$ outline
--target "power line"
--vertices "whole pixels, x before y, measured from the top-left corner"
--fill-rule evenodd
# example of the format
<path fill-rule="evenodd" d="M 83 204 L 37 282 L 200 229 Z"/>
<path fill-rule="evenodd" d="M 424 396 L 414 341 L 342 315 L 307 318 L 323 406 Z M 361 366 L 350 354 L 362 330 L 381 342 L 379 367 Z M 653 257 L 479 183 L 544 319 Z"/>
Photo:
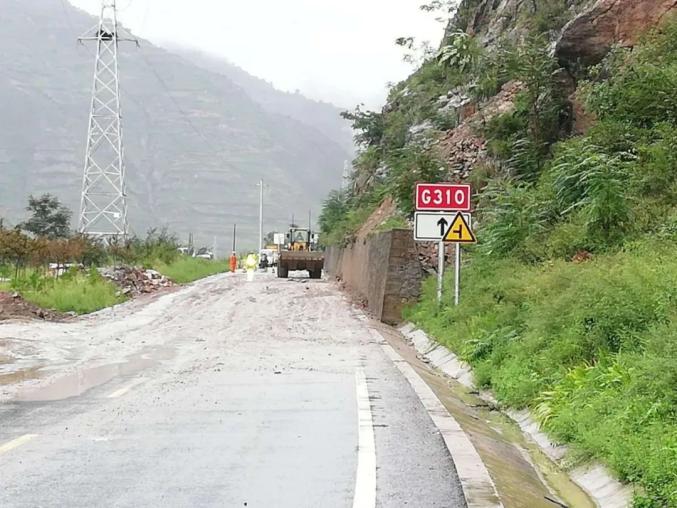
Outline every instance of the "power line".
<path fill-rule="evenodd" d="M 183 109 L 173 95 L 166 82 L 162 77 L 146 55 L 142 52 L 142 57 L 151 71 L 154 75 L 164 90 L 166 94 L 182 117 L 186 123 L 197 136 L 204 141 L 213 152 L 218 153 L 218 150 L 206 136 L 199 130 L 190 117 Z"/>

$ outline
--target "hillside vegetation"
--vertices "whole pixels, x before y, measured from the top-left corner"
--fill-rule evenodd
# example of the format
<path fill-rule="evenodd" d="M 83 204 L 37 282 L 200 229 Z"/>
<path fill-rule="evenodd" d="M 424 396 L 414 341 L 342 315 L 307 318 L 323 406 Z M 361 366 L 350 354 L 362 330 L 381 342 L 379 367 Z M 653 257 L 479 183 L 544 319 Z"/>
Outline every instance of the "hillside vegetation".
<path fill-rule="evenodd" d="M 449 27 L 439 53 L 427 60 L 409 79 L 393 87 L 383 112 L 349 112 L 362 148 L 356 160 L 353 186 L 328 197 L 321 222 L 329 242 L 345 242 L 387 194 L 397 198 L 400 220 L 411 218 L 413 186 L 416 181 L 463 180 L 474 184 L 478 243 L 465 254 L 462 305 L 454 308 L 450 294 L 438 308 L 432 280 L 427 282 L 421 302 L 406 315 L 474 366 L 481 386 L 493 389 L 502 405 L 530 408 L 555 440 L 573 445 L 569 464 L 591 459 L 605 462 L 621 479 L 636 485 L 635 507 L 677 507 L 677 20 L 669 15 L 660 26 L 648 31 L 633 49 L 614 47 L 598 65 L 564 70 L 551 49 L 557 32 L 584 2 L 547 2 L 531 16 L 515 16 L 509 37 L 499 37 L 490 43 L 466 29 L 479 2 L 464 1 Z"/>

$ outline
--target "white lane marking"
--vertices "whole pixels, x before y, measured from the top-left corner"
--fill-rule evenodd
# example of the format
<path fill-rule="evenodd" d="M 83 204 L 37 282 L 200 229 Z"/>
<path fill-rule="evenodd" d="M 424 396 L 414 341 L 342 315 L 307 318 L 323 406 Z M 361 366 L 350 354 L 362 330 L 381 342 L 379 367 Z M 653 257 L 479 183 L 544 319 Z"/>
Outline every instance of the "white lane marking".
<path fill-rule="evenodd" d="M 120 397 L 125 394 L 133 388 L 144 382 L 146 378 L 140 378 L 128 384 L 128 385 L 117 390 L 108 395 L 107 398 L 116 398 Z"/>
<path fill-rule="evenodd" d="M 468 508 L 499 508 L 503 506 L 497 493 L 495 485 L 479 454 L 470 440 L 458 423 L 450 414 L 431 389 L 410 364 L 399 355 L 390 345 L 381 343 L 383 350 L 405 377 L 416 393 L 441 435 L 450 453 L 456 469 Z M 372 329 L 373 333 L 383 340 L 379 333 Z"/>
<path fill-rule="evenodd" d="M 0 455 L 10 451 L 16 448 L 25 444 L 33 439 L 39 435 L 36 434 L 26 434 L 19 437 L 0 446 Z"/>
<path fill-rule="evenodd" d="M 362 369 L 357 369 L 356 374 L 356 389 L 358 413 L 358 457 L 353 508 L 374 508 L 376 503 L 376 456 L 372 414 L 366 377 Z"/>

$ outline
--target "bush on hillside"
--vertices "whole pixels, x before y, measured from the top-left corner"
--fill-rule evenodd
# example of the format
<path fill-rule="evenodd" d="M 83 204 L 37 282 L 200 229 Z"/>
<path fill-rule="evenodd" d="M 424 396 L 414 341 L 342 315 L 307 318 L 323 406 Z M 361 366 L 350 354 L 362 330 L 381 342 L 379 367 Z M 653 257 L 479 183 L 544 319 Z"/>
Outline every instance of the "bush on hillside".
<path fill-rule="evenodd" d="M 532 406 L 546 428 L 560 441 L 573 443 L 582 457 L 593 456 L 602 458 L 624 479 L 638 483 L 646 489 L 646 498 L 654 500 L 648 506 L 668 506 L 675 502 L 677 461 L 674 445 L 677 434 L 676 390 L 677 364 L 677 260 L 675 243 L 669 242 L 653 246 L 636 245 L 616 254 L 598 257 L 586 263 L 576 264 L 559 261 L 543 266 L 529 266 L 513 259 L 474 258 L 464 270 L 461 307 L 454 307 L 448 294 L 441 310 L 435 303 L 434 281 L 427 281 L 422 302 L 405 316 L 418 323 L 474 366 L 479 384 L 494 390 L 502 403 L 517 407 Z"/>

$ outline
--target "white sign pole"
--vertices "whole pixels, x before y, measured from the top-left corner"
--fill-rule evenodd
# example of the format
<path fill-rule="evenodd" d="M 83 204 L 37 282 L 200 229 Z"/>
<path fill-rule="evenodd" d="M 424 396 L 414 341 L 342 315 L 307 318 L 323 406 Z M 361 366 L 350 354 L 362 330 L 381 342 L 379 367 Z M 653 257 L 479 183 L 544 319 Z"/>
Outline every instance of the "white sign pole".
<path fill-rule="evenodd" d="M 456 242 L 455 247 L 456 247 L 455 254 L 455 305 L 458 306 L 460 302 L 460 287 L 461 265 L 461 244 Z"/>
<path fill-rule="evenodd" d="M 438 271 L 437 294 L 437 299 L 438 305 L 442 305 L 443 287 L 444 266 L 445 262 L 445 245 L 443 241 L 438 242 Z"/>

